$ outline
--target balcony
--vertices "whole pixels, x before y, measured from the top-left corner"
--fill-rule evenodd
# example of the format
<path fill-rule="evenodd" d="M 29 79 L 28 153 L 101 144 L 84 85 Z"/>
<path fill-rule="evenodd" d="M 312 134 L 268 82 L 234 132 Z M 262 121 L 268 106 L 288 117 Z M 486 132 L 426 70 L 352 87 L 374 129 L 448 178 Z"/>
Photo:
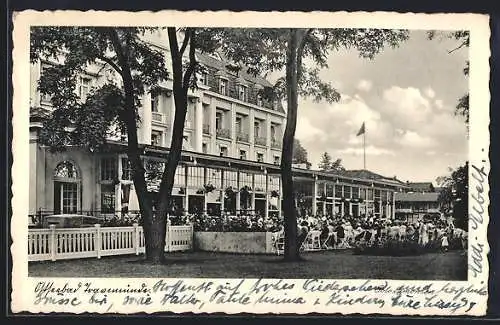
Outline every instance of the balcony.
<path fill-rule="evenodd" d="M 156 112 L 152 112 L 152 120 L 160 123 L 164 123 L 164 115 L 162 113 Z"/>
<path fill-rule="evenodd" d="M 247 142 L 248 144 L 249 140 L 249 135 L 244 133 L 238 133 L 236 136 L 236 140 L 239 142 Z"/>
<path fill-rule="evenodd" d="M 231 130 L 227 129 L 220 128 L 216 130 L 216 135 L 218 138 L 222 138 L 231 139 L 231 136 L 230 131 Z"/>
<path fill-rule="evenodd" d="M 282 145 L 281 141 L 273 140 L 271 142 L 271 147 L 274 149 L 281 149 Z"/>
<path fill-rule="evenodd" d="M 256 136 L 254 139 L 254 141 L 255 145 L 266 146 L 266 142 L 267 142 L 265 137 L 260 137 Z"/>
<path fill-rule="evenodd" d="M 203 124 L 203 134 L 208 134 L 206 135 L 210 134 L 210 125 L 208 124 Z"/>
<path fill-rule="evenodd" d="M 404 213 L 412 213 L 413 211 L 413 209 L 409 208 L 397 208 L 396 207 L 395 212 Z"/>

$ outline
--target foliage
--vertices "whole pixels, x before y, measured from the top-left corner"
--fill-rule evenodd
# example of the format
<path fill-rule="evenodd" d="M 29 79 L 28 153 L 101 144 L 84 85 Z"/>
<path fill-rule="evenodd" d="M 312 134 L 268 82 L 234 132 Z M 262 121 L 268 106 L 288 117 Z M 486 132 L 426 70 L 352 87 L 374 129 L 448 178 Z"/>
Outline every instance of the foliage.
<path fill-rule="evenodd" d="M 318 164 L 318 168 L 321 170 L 325 171 L 330 170 L 330 168 L 332 163 L 332 159 L 330 155 L 326 152 L 324 152 L 321 157 L 320 163 Z"/>
<path fill-rule="evenodd" d="M 293 156 L 293 163 L 296 164 L 306 164 L 307 168 L 309 169 L 311 165 L 311 164 L 308 160 L 308 155 L 307 150 L 303 147 L 299 139 L 294 139 Z"/>
<path fill-rule="evenodd" d="M 450 175 L 439 177 L 437 180 L 438 185 L 442 187 L 441 191 L 438 198 L 441 208 L 446 213 L 452 210 L 452 214 L 456 227 L 467 230 L 468 228 L 468 169 L 469 165 L 467 161 L 463 166 L 461 166 L 454 170 L 450 168 Z"/>
<path fill-rule="evenodd" d="M 328 171 L 335 172 L 339 173 L 345 171 L 345 169 L 342 164 L 342 159 L 338 158 L 334 161 L 333 161 L 331 156 L 326 152 L 324 152 L 321 158 L 321 160 L 318 166 L 319 169 L 323 171 Z"/>
<path fill-rule="evenodd" d="M 450 54 L 462 48 L 469 48 L 470 44 L 470 35 L 469 31 L 457 31 L 444 33 L 435 31 L 431 31 L 427 33 L 430 41 L 436 38 L 445 39 L 443 38 L 449 39 L 456 40 L 458 43 L 457 47 L 448 51 Z M 469 93 L 466 93 L 459 99 L 456 108 L 455 113 L 464 117 L 466 125 L 469 126 Z M 467 60 L 463 69 L 464 76 L 469 77 L 469 61 Z"/>
<path fill-rule="evenodd" d="M 30 46 L 30 61 L 49 60 L 55 63 L 45 68 L 39 80 L 38 87 L 41 94 L 50 96 L 54 109 L 50 118 L 46 121 L 40 140 L 54 151 L 65 150 L 67 145 L 79 145 L 93 151 L 101 148 L 105 143 L 108 136 L 118 132 L 126 133 L 127 127 L 137 127 L 127 125 L 124 117 L 125 95 L 115 80 L 105 80 L 103 71 L 111 69 L 121 75 L 122 69 L 117 62 L 117 56 L 110 37 L 110 28 L 98 27 L 33 27 L 31 31 Z M 135 102 L 139 104 L 139 98 L 144 92 L 145 87 L 151 86 L 169 77 L 162 53 L 149 47 L 141 38 L 146 29 L 136 28 L 117 28 L 116 31 L 124 43 L 128 54 L 128 63 L 132 72 Z M 86 98 L 80 98 L 77 90 L 80 76 L 86 76 L 86 70 L 91 64 L 100 67 L 98 82 L 94 83 L 93 88 Z"/>

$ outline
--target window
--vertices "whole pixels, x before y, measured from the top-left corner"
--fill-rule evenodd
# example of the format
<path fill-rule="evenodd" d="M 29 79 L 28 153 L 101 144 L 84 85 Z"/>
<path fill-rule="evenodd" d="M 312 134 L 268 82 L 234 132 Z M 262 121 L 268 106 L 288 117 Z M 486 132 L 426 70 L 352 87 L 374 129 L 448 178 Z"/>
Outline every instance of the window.
<path fill-rule="evenodd" d="M 221 170 L 212 168 L 207 168 L 207 184 L 210 184 L 214 185 L 217 189 L 220 189 L 222 186 Z"/>
<path fill-rule="evenodd" d="M 162 132 L 158 131 L 153 131 L 151 134 L 151 145 L 156 146 L 161 146 L 162 144 Z"/>
<path fill-rule="evenodd" d="M 228 148 L 224 146 L 221 146 L 220 149 L 220 156 L 223 157 L 227 157 L 228 155 Z"/>
<path fill-rule="evenodd" d="M 256 192 L 265 192 L 266 186 L 266 176 L 261 174 L 256 174 L 255 176 L 254 183 L 255 181 L 254 190 Z"/>
<path fill-rule="evenodd" d="M 90 90 L 91 84 L 91 79 L 88 77 L 82 77 L 82 75 L 79 79 L 78 88 L 78 94 L 80 98 L 84 100 L 87 96 Z"/>
<path fill-rule="evenodd" d="M 203 187 L 204 183 L 204 168 L 202 167 L 190 167 L 192 166 L 188 167 L 188 175 L 187 179 L 188 183 L 187 182 L 188 187 L 199 188 Z"/>
<path fill-rule="evenodd" d="M 260 162 L 264 162 L 264 154 L 262 153 L 257 153 L 257 161 Z"/>
<path fill-rule="evenodd" d="M 228 86 L 228 80 L 221 78 L 219 80 L 219 93 L 223 95 L 227 96 Z"/>
<path fill-rule="evenodd" d="M 255 121 L 254 124 L 254 136 L 256 137 L 260 137 L 260 123 L 259 121 Z"/>
<path fill-rule="evenodd" d="M 244 150 L 240 150 L 240 159 L 246 160 L 246 151 Z"/>
<path fill-rule="evenodd" d="M 68 161 L 64 161 L 60 163 L 59 163 L 56 168 L 54 172 L 54 176 L 56 177 L 63 178 L 78 179 L 79 178 L 78 171 L 76 167 L 72 162 Z"/>
<path fill-rule="evenodd" d="M 259 106 L 263 106 L 263 101 L 262 96 L 261 94 L 257 94 L 257 105 Z"/>
<path fill-rule="evenodd" d="M 199 80 L 200 84 L 204 85 L 208 85 L 208 73 L 205 71 L 201 71 L 199 75 Z"/>
<path fill-rule="evenodd" d="M 276 140 L 276 126 L 272 124 L 271 125 L 270 130 L 271 134 L 271 138 L 272 142 L 275 142 Z"/>
<path fill-rule="evenodd" d="M 221 112 L 216 112 L 216 130 L 218 130 L 222 129 L 222 123 L 223 113 Z"/>
<path fill-rule="evenodd" d="M 102 158 L 101 161 L 101 180 L 105 181 L 110 180 L 114 180 L 116 177 L 117 173 L 116 162 L 114 158 L 106 157 L 108 158 Z"/>
<path fill-rule="evenodd" d="M 202 152 L 206 154 L 208 153 L 208 148 L 207 143 L 202 143 Z"/>
<path fill-rule="evenodd" d="M 121 179 L 124 180 L 132 180 L 132 169 L 131 164 L 128 158 L 123 158 L 121 159 L 122 167 L 122 174 Z"/>
<path fill-rule="evenodd" d="M 241 134 L 242 132 L 242 117 L 240 116 L 236 116 L 236 120 L 235 122 L 236 128 L 236 132 L 237 134 Z"/>
<path fill-rule="evenodd" d="M 343 192 L 342 185 L 335 185 L 335 197 L 337 198 L 341 198 L 343 196 Z"/>
<path fill-rule="evenodd" d="M 108 185 L 101 185 L 101 213 L 114 213 L 115 209 L 115 198 L 116 196 L 114 186 L 112 185 L 106 184 Z"/>
<path fill-rule="evenodd" d="M 174 185 L 179 186 L 184 186 L 185 184 L 185 178 L 186 170 L 185 165 L 179 165 L 176 169 L 175 175 L 174 178 Z"/>
<path fill-rule="evenodd" d="M 224 184 L 224 188 L 231 187 L 233 187 L 233 189 L 237 189 L 238 185 L 238 176 L 236 171 L 224 171 L 224 179 L 223 177 Z"/>
<path fill-rule="evenodd" d="M 157 94 L 151 94 L 151 108 L 152 112 L 159 112 L 159 95 Z"/>
<path fill-rule="evenodd" d="M 280 163 L 280 156 L 274 156 L 274 164 L 276 165 L 280 165 L 281 161 Z"/>
<path fill-rule="evenodd" d="M 61 200 L 62 212 L 63 214 L 70 213 L 76 213 L 78 205 L 78 183 L 67 183 L 63 182 L 65 183 L 61 183 Z"/>
<path fill-rule="evenodd" d="M 238 99 L 242 101 L 246 101 L 247 99 L 247 87 L 244 85 L 238 85 Z"/>

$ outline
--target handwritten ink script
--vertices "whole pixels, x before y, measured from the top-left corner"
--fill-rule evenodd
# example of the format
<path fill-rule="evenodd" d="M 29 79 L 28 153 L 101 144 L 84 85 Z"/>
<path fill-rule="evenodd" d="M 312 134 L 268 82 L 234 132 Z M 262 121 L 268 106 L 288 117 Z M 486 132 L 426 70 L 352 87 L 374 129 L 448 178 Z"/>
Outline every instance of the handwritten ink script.
<path fill-rule="evenodd" d="M 318 312 L 330 313 L 339 311 L 347 306 L 356 306 L 374 312 L 383 312 L 389 308 L 401 308 L 409 313 L 423 311 L 428 312 L 456 314 L 466 314 L 472 311 L 487 298 L 487 286 L 477 286 L 465 283 L 463 285 L 450 282 L 442 284 L 429 283 L 425 284 L 395 284 L 391 281 L 366 280 L 361 282 L 311 279 L 302 280 L 262 279 L 216 280 L 184 279 L 162 279 L 160 280 L 147 280 L 131 283 L 121 286 L 103 286 L 91 281 L 82 281 L 58 283 L 51 281 L 38 281 L 33 289 L 34 305 L 50 308 L 55 306 L 64 307 L 65 312 L 85 305 L 88 310 L 99 312 L 132 312 L 155 307 L 154 311 L 186 311 L 199 312 L 219 310 L 225 311 L 225 306 L 240 312 L 250 311 L 255 307 L 265 308 L 270 312 L 278 312 L 282 310 L 292 311 L 304 306 Z"/>
<path fill-rule="evenodd" d="M 470 228 L 474 231 L 483 225 L 485 215 L 487 212 L 487 201 L 485 198 L 488 194 L 485 190 L 485 184 L 487 184 L 488 178 L 487 172 L 485 170 L 485 166 L 478 166 L 472 163 L 472 185 L 470 188 L 470 195 L 472 198 L 471 212 L 469 214 L 469 218 Z M 476 278 L 484 272 L 483 263 L 485 259 L 484 255 L 486 254 L 484 246 L 479 240 L 477 236 L 470 236 L 471 243 L 470 248 L 470 258 L 468 268 L 474 278 Z"/>

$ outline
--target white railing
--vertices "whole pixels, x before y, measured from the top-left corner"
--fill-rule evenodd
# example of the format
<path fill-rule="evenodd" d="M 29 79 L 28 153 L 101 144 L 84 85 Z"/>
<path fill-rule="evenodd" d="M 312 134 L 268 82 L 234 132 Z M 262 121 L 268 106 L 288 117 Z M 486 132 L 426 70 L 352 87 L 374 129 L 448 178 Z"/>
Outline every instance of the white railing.
<path fill-rule="evenodd" d="M 28 261 L 35 261 L 86 258 L 91 257 L 101 258 L 103 256 L 134 254 L 138 255 L 145 252 L 145 240 L 142 227 L 135 224 L 130 227 L 101 227 L 99 224 L 89 228 L 64 228 L 56 229 L 54 224 L 47 229 L 29 229 L 28 238 Z M 193 246 L 193 230 L 192 226 L 167 226 L 165 252 L 191 250 Z"/>

